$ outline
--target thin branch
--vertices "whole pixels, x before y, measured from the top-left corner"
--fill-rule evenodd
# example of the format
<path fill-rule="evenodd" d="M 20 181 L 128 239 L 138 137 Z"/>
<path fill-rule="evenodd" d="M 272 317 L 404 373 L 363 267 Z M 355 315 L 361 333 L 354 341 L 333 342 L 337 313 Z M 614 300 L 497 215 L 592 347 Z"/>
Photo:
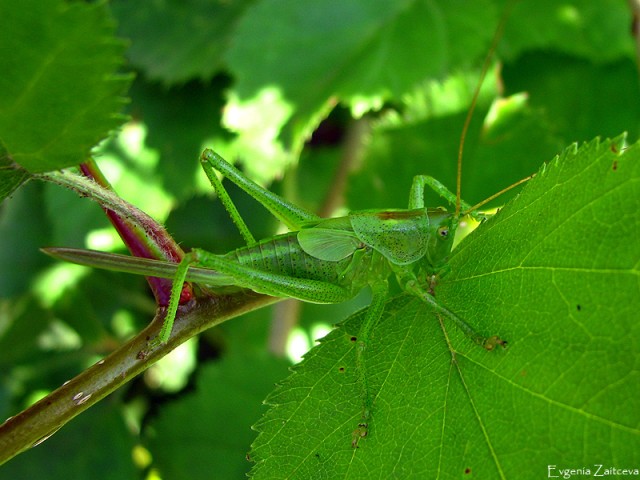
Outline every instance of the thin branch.
<path fill-rule="evenodd" d="M 164 309 L 159 309 L 150 325 L 128 342 L 106 357 L 27 409 L 17 415 L 6 420 L 0 427 L 0 465 L 22 452 L 43 442 L 76 416 L 96 403 L 145 370 L 185 341 L 204 330 L 247 312 L 275 302 L 279 299 L 258 294 L 247 290 L 236 294 L 217 297 L 207 297 L 193 301 L 179 310 L 171 337 L 168 342 L 149 351 L 149 341 L 157 337 L 163 322 Z"/>
<path fill-rule="evenodd" d="M 338 168 L 327 192 L 324 200 L 318 214 L 323 217 L 328 217 L 338 208 L 344 204 L 344 193 L 346 189 L 348 177 L 358 163 L 361 159 L 364 152 L 365 140 L 369 134 L 371 129 L 369 120 L 365 117 L 352 121 L 347 130 L 343 150 Z"/>

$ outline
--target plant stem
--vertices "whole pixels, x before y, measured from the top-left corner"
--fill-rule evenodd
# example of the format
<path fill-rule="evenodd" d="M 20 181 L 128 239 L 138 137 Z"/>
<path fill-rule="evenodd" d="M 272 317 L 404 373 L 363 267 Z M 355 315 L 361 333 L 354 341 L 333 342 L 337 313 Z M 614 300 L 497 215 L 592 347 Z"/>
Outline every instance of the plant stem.
<path fill-rule="evenodd" d="M 279 299 L 246 291 L 231 295 L 212 297 L 206 297 L 195 300 L 180 309 L 170 338 L 167 342 L 149 351 L 149 341 L 157 337 L 164 320 L 164 309 L 159 309 L 150 325 L 127 343 L 24 411 L 6 420 L 0 427 L 0 465 L 22 452 L 43 442 L 73 418 L 96 403 L 145 370 L 185 341 L 204 330 L 247 312 L 275 302 Z"/>

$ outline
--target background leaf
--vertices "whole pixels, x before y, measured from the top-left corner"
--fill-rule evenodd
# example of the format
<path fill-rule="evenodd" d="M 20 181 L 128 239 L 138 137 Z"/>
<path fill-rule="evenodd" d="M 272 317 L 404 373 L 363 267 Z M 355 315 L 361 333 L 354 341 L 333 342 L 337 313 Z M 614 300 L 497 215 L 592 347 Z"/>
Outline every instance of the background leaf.
<path fill-rule="evenodd" d="M 46 478 L 54 480 L 68 478 L 70 474 L 75 478 L 92 478 L 98 474 L 101 478 L 110 479 L 135 478 L 136 470 L 131 454 L 134 444 L 126 429 L 124 421 L 117 406 L 108 402 L 105 402 L 75 420 L 62 432 L 47 441 L 48 451 L 37 447 L 25 453 L 15 461 L 3 466 L 0 475 L 4 478 Z M 55 453 L 56 461 L 51 461 L 50 453 Z M 87 444 L 95 446 L 89 450 L 83 447 Z M 77 455 L 80 450 L 84 455 Z M 102 448 L 95 448 L 98 444 Z"/>
<path fill-rule="evenodd" d="M 0 69 L 11 74 L 0 77 L 0 142 L 13 161 L 33 173 L 46 171 L 76 165 L 87 159 L 92 147 L 124 121 L 121 111 L 124 100 L 121 96 L 129 85 L 128 77 L 117 75 L 124 44 L 113 37 L 114 27 L 104 3 L 92 4 L 54 0 L 33 0 L 26 2 L 7 0 L 0 3 L 0 16 L 5 21 L 0 36 L 0 42 L 3 46 Z"/>
<path fill-rule="evenodd" d="M 247 0 L 230 2 L 211 2 L 207 0 L 184 1 L 170 0 L 161 2 L 145 0 L 134 3 L 125 1 L 112 1 L 113 12 L 120 20 L 119 30 L 122 35 L 133 40 L 128 56 L 133 65 L 145 71 L 150 79 L 160 81 L 166 85 L 177 84 L 196 78 L 204 80 L 210 79 L 223 65 L 223 56 L 232 38 L 232 33 L 237 21 L 252 2 Z"/>
<path fill-rule="evenodd" d="M 247 426 L 258 418 L 262 412 L 261 402 L 274 385 L 287 371 L 288 363 L 263 354 L 239 353 L 228 356 L 223 362 L 204 367 L 199 376 L 195 390 L 166 406 L 162 411 L 162 416 L 149 422 L 149 448 L 164 478 L 187 477 L 193 479 L 209 479 L 214 471 L 219 478 L 240 478 L 247 473 L 251 465 L 247 460 L 247 447 L 254 435 Z M 190 445 L 188 449 L 182 447 Z"/>
<path fill-rule="evenodd" d="M 248 138 L 244 142 L 264 147 L 262 154 L 257 148 L 251 152 L 267 161 L 273 161 L 274 153 L 270 142 L 282 141 L 286 149 L 298 151 L 314 125 L 326 114 L 330 101 L 340 100 L 361 113 L 376 105 L 378 109 L 384 101 L 405 94 L 416 82 L 441 75 L 450 65 L 481 57 L 486 50 L 491 31 L 475 27 L 496 21 L 497 13 L 492 2 L 475 2 L 463 10 L 458 9 L 455 3 L 414 1 L 394 2 L 297 2 L 293 4 L 275 0 L 260 3 L 247 14 L 238 28 L 237 38 L 228 55 L 229 67 L 238 79 L 225 120 L 228 126 Z M 269 118 L 272 137 L 256 136 L 254 124 Z M 266 17 L 274 19 L 265 29 L 262 19 Z M 261 37 L 255 37 L 256 28 L 262 31 Z M 250 112 L 254 121 L 244 121 Z M 473 43 L 463 41 L 474 37 Z"/>

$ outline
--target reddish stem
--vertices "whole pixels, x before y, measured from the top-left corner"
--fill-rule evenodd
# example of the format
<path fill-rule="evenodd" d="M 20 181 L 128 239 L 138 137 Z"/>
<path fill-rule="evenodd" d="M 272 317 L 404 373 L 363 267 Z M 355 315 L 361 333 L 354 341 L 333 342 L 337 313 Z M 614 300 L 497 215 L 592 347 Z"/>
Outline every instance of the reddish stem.
<path fill-rule="evenodd" d="M 178 263 L 184 255 L 183 251 L 162 225 L 150 217 L 142 218 L 137 217 L 135 222 L 128 218 L 124 218 L 114 211 L 106 207 L 102 207 L 110 221 L 133 256 L 169 261 Z M 154 277 L 147 277 L 148 282 L 159 306 L 167 306 L 169 302 L 172 280 Z M 95 162 L 91 161 L 80 165 L 81 172 L 87 177 L 93 180 L 102 187 L 113 191 L 112 187 L 99 169 Z M 190 284 L 185 284 L 181 296 L 181 304 L 185 303 L 192 298 L 192 289 Z"/>

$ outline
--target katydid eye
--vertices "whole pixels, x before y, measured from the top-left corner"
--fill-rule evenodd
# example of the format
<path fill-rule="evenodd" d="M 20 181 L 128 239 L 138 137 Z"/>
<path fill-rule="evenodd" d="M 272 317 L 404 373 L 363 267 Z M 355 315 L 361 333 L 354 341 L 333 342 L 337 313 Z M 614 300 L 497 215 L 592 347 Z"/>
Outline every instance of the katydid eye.
<path fill-rule="evenodd" d="M 438 228 L 437 232 L 438 234 L 441 238 L 445 238 L 448 237 L 449 233 L 449 228 L 444 226 L 439 228 Z"/>

